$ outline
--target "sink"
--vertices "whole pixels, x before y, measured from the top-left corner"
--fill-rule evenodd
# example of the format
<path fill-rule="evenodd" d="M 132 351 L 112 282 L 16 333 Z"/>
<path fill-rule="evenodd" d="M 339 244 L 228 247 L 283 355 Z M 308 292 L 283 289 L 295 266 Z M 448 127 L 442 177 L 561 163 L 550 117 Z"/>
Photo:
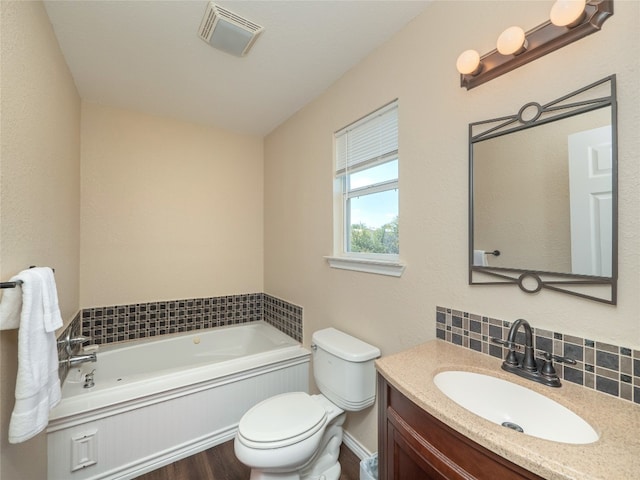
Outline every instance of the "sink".
<path fill-rule="evenodd" d="M 596 431 L 582 418 L 567 408 L 542 394 L 508 381 L 487 375 L 464 371 L 445 371 L 436 375 L 433 380 L 436 386 L 448 397 L 456 403 L 471 412 L 492 422 L 532 436 L 561 443 L 578 444 L 594 443 L 599 437 Z"/>

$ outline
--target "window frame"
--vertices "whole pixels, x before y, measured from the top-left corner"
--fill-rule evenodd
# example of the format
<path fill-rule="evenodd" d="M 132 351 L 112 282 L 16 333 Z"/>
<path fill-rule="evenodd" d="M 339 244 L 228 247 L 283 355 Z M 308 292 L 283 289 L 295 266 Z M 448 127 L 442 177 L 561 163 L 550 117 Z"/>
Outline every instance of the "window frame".
<path fill-rule="evenodd" d="M 397 127 L 398 100 L 396 99 L 347 126 L 334 133 L 334 242 L 333 255 L 325 257 L 331 267 L 335 268 L 395 276 L 402 276 L 405 266 L 400 260 L 400 253 L 376 253 L 350 252 L 350 232 L 351 228 L 349 204 L 351 199 L 372 194 L 396 190 L 398 194 L 398 219 L 400 218 L 399 199 L 399 153 Z M 393 127 L 396 133 L 390 136 L 390 143 L 384 144 L 382 148 L 392 150 L 382 150 L 380 155 L 371 150 L 369 142 L 363 149 L 370 150 L 351 163 L 345 144 L 340 144 L 345 135 L 388 113 L 395 115 Z M 395 178 L 352 189 L 348 188 L 350 175 L 388 163 L 393 161 L 398 161 L 398 174 Z M 372 142 L 384 143 L 376 136 Z"/>
<path fill-rule="evenodd" d="M 343 217 L 341 222 L 342 230 L 342 244 L 341 255 L 346 256 L 351 256 L 363 258 L 371 258 L 390 261 L 397 261 L 399 257 L 399 253 L 395 254 L 356 252 L 350 251 L 351 235 L 351 218 L 349 204 L 352 199 L 374 194 L 386 192 L 395 190 L 399 192 L 398 183 L 398 179 L 375 183 L 370 185 L 351 189 L 347 186 L 350 174 L 347 172 L 338 179 L 341 180 L 342 195 Z M 397 155 L 383 163 L 380 163 L 358 171 L 362 172 L 380 165 L 399 160 Z"/>

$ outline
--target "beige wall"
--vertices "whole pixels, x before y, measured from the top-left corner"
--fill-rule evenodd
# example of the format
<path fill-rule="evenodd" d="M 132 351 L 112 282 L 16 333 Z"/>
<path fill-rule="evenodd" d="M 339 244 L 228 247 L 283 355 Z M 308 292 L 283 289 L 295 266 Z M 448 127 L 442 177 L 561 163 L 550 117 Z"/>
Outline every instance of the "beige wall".
<path fill-rule="evenodd" d="M 0 126 L 0 277 L 4 281 L 30 265 L 47 265 L 55 268 L 60 304 L 65 325 L 78 312 L 80 169 L 80 100 L 41 2 L 19 2 L 1 1 L 0 6 L 1 29 Z M 17 371 L 17 330 L 1 332 L 0 397 L 0 476 L 3 480 L 30 479 L 46 479 L 46 436 L 42 434 L 22 444 L 10 445 L 7 441 L 8 422 L 14 403 L 15 378 Z"/>
<path fill-rule="evenodd" d="M 88 307 L 263 291 L 263 142 L 261 137 L 235 134 L 216 129 L 83 102 L 82 109 L 81 307 Z"/>
<path fill-rule="evenodd" d="M 470 91 L 460 88 L 454 60 L 467 47 L 489 52 L 501 30 L 515 23 L 528 30 L 546 19 L 552 1 L 485 2 L 435 1 L 421 16 L 267 137 L 265 144 L 265 292 L 304 306 L 305 343 L 315 329 L 334 325 L 380 347 L 384 356 L 435 337 L 435 307 L 440 305 L 509 320 L 525 316 L 534 326 L 633 347 L 640 348 L 640 259 L 638 255 L 640 206 L 639 192 L 640 108 L 637 74 L 640 69 L 639 1 L 616 1 L 614 16 L 605 23 L 601 31 Z M 529 100 L 544 103 L 615 72 L 618 80 L 619 122 L 620 217 L 619 302 L 615 307 L 552 292 L 528 295 L 515 288 L 468 286 L 467 276 L 467 124 L 512 113 Z M 322 257 L 332 252 L 332 132 L 395 98 L 399 98 L 400 146 L 400 255 L 408 266 L 402 278 L 395 278 L 331 269 Z M 346 429 L 371 450 L 376 450 L 376 413 L 372 410 L 348 416 Z"/>

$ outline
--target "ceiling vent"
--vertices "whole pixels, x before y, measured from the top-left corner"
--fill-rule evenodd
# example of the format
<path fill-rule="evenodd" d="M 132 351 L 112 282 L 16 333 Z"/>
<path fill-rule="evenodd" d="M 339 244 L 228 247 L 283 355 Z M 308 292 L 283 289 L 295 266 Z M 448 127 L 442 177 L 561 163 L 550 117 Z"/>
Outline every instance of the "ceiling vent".
<path fill-rule="evenodd" d="M 264 28 L 238 15 L 209 1 L 198 32 L 200 37 L 212 46 L 225 52 L 240 57 L 246 55 L 263 29 Z"/>

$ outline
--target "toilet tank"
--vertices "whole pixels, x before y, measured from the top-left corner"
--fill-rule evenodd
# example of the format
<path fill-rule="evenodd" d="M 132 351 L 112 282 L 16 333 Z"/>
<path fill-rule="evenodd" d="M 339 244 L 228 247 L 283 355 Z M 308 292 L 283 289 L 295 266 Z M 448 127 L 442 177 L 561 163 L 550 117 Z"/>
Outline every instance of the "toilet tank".
<path fill-rule="evenodd" d="M 376 390 L 376 378 L 374 360 L 381 355 L 379 349 L 356 338 L 334 328 L 328 328 L 314 332 L 312 338 L 313 360 L 313 369 L 315 381 L 322 394 L 338 406 L 347 411 L 359 411 L 373 404 L 375 400 Z"/>

